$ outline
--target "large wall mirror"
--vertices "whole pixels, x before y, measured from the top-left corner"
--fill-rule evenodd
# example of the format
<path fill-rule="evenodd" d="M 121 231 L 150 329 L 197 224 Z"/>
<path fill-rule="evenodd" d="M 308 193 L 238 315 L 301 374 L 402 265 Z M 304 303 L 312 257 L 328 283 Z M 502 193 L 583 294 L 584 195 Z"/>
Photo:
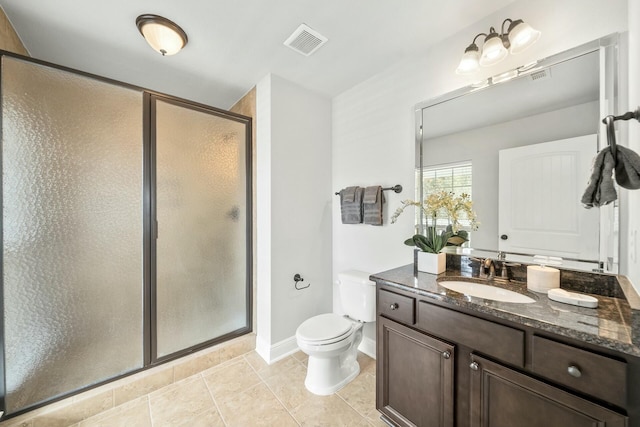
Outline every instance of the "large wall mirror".
<path fill-rule="evenodd" d="M 580 201 L 590 175 L 592 160 L 606 141 L 600 119 L 609 114 L 617 114 L 621 80 L 618 74 L 618 46 L 622 35 L 612 35 L 473 85 L 416 106 L 417 138 L 416 157 L 417 187 L 420 197 L 448 182 L 470 192 L 480 224 L 467 245 L 477 254 L 495 256 L 498 251 L 506 253 L 508 259 L 530 262 L 530 255 L 546 255 L 563 257 L 563 267 L 615 273 L 619 272 L 619 201 L 600 208 L 585 209 Z"/>

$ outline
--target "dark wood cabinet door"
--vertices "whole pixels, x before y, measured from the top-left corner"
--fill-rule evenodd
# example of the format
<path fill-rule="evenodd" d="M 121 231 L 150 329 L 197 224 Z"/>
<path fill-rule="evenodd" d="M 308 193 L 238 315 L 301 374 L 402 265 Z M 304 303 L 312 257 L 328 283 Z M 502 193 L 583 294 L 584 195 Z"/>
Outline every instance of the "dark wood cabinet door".
<path fill-rule="evenodd" d="M 471 383 L 470 396 L 471 414 L 470 427 L 622 427 L 627 425 L 627 417 L 518 372 L 473 354 L 470 368 L 471 374 Z"/>
<path fill-rule="evenodd" d="M 390 420 L 400 426 L 439 427 L 454 427 L 454 346 L 399 324 L 383 317 L 378 317 L 377 366 L 377 408 Z"/>

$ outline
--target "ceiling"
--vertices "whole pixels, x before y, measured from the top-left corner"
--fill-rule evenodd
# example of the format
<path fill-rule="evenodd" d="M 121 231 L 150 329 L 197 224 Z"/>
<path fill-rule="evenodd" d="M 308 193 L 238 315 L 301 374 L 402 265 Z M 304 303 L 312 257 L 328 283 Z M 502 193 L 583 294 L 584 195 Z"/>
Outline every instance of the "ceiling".
<path fill-rule="evenodd" d="M 27 0 L 0 0 L 1 5 L 30 54 L 36 58 L 219 107 L 229 108 L 269 72 L 330 97 L 337 95 L 405 58 L 423 53 L 429 47 L 513 2 L 514 0 L 327 0 L 320 1 L 300 0 L 186 0 L 179 1 L 165 0 L 63 0 L 49 1 Z M 188 34 L 189 42 L 183 51 L 174 56 L 163 57 L 149 47 L 139 33 L 135 24 L 136 16 L 146 13 L 161 15 L 179 24 Z M 309 58 L 284 46 L 283 42 L 302 22 L 329 38 L 328 42 Z M 460 46 L 461 55 L 466 46 Z"/>

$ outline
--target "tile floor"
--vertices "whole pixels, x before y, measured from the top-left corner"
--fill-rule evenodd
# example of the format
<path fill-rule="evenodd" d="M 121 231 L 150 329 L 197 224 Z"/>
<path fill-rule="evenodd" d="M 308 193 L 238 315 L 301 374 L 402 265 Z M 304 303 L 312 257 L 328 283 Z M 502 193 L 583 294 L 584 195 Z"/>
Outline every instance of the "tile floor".
<path fill-rule="evenodd" d="M 361 369 L 359 376 L 336 394 L 329 396 L 317 396 L 310 393 L 304 387 L 307 357 L 302 351 L 268 366 L 256 353 L 252 351 L 118 406 L 77 423 L 73 427 L 121 426 L 134 427 L 175 427 L 184 426 L 195 427 L 240 426 L 244 427 L 263 426 L 350 426 L 387 426 L 380 419 L 375 407 L 375 361 L 364 354 L 359 354 L 358 359 Z"/>

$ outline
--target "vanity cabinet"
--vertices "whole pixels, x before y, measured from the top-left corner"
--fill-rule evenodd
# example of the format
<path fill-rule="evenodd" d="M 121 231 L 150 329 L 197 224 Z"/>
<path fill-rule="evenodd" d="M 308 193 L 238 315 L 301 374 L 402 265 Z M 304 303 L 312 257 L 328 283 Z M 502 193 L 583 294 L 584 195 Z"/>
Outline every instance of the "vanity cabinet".
<path fill-rule="evenodd" d="M 378 286 L 377 358 L 377 407 L 386 422 L 396 426 L 519 427 L 613 427 L 633 425 L 625 414 L 628 404 L 628 366 L 624 360 L 575 346 L 556 337 L 546 336 L 536 329 L 478 314 L 471 314 L 428 298 L 395 289 L 386 289 Z"/>

